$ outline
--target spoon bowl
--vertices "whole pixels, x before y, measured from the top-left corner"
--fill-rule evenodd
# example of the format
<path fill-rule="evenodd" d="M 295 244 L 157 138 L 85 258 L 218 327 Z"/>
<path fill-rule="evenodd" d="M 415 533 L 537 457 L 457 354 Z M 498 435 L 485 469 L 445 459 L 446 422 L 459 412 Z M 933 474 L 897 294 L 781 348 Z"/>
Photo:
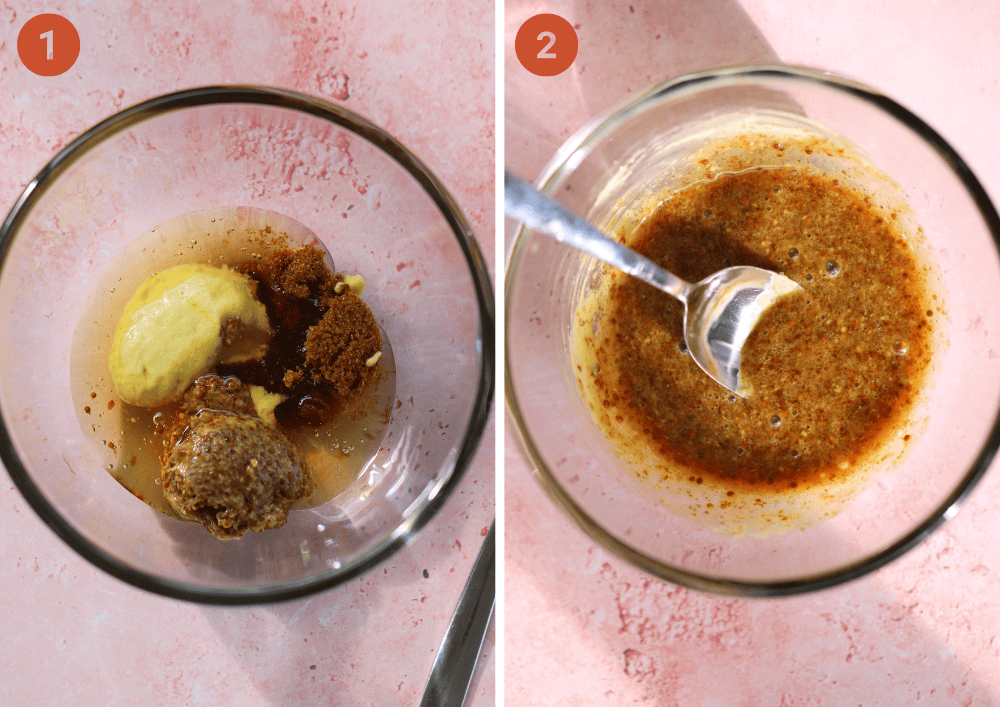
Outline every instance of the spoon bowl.
<path fill-rule="evenodd" d="M 745 398 L 752 392 L 741 379 L 740 368 L 742 347 L 764 312 L 782 296 L 802 288 L 784 275 L 753 266 L 735 266 L 726 268 L 694 284 L 677 277 L 640 254 L 612 240 L 574 213 L 539 192 L 518 177 L 505 172 L 505 215 L 521 221 L 531 229 L 584 252 L 675 297 L 684 304 L 684 339 L 692 359 L 711 378 L 737 395 Z"/>
<path fill-rule="evenodd" d="M 678 296 L 685 304 L 684 327 L 685 342 L 693 359 L 709 376 L 731 391 L 743 397 L 748 397 L 752 391 L 740 376 L 740 368 L 742 347 L 765 311 L 781 296 L 801 289 L 796 283 L 784 275 L 753 266 L 734 266 L 719 271 L 693 285 L 689 285 L 683 297 Z"/>

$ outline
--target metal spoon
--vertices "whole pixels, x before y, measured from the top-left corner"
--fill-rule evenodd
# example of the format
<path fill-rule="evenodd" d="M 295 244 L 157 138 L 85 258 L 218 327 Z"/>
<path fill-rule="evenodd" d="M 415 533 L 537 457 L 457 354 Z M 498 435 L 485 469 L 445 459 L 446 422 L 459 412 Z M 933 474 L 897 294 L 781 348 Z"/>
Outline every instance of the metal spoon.
<path fill-rule="evenodd" d="M 541 194 L 527 183 L 505 171 L 505 192 L 504 203 L 506 216 L 521 221 L 532 230 L 587 253 L 673 296 L 684 303 L 684 336 L 690 355 L 701 369 L 724 387 L 744 398 L 752 392 L 741 382 L 740 367 L 742 346 L 765 310 L 781 296 L 799 289 L 795 282 L 780 274 L 752 266 L 728 267 L 694 284 L 682 280 L 631 249 L 612 240 L 560 204 Z"/>
<path fill-rule="evenodd" d="M 439 649 L 426 684 L 419 707 L 461 707 L 464 703 L 493 611 L 495 600 L 495 521 L 490 527 L 459 600 Z"/>

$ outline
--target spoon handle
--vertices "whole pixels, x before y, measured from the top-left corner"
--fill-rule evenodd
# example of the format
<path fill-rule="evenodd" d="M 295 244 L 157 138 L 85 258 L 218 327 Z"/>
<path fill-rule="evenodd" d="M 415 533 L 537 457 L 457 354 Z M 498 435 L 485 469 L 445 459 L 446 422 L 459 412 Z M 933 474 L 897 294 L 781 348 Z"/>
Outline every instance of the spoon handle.
<path fill-rule="evenodd" d="M 640 254 L 612 240 L 575 214 L 557 202 L 542 194 L 521 179 L 505 171 L 504 211 L 506 216 L 520 221 L 533 231 L 546 235 L 564 244 L 588 253 L 597 259 L 664 291 L 686 303 L 692 285 L 668 272 Z"/>
<path fill-rule="evenodd" d="M 495 521 L 490 527 L 452 617 L 427 681 L 419 707 L 461 707 L 465 699 L 493 611 L 495 599 Z"/>

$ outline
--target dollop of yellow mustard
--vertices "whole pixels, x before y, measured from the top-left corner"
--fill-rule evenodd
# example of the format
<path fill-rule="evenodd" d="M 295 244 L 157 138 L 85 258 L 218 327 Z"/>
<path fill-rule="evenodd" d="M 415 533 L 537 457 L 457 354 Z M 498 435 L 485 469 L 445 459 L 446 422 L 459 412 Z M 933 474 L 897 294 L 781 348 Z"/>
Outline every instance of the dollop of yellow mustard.
<path fill-rule="evenodd" d="M 286 400 L 288 396 L 280 393 L 273 393 L 268 391 L 262 386 L 253 385 L 250 389 L 250 393 L 258 416 L 266 423 L 272 426 L 277 426 L 275 412 L 275 407 Z"/>
<path fill-rule="evenodd" d="M 238 318 L 248 330 L 269 333 L 270 329 L 264 305 L 254 298 L 254 284 L 249 278 L 230 269 L 201 264 L 186 264 L 150 276 L 137 290 L 126 306 L 116 330 L 109 360 L 109 368 L 115 388 L 124 401 L 135 405 L 152 407 L 176 400 L 196 378 L 206 373 L 216 364 L 222 344 L 222 331 L 227 321 Z"/>

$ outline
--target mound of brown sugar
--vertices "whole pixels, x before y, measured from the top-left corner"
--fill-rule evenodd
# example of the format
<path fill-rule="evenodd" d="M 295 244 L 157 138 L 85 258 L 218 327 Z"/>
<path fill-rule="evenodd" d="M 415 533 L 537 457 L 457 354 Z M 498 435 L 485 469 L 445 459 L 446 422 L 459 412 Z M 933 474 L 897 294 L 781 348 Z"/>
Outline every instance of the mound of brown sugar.
<path fill-rule="evenodd" d="M 371 375 L 372 367 L 365 364 L 380 349 L 381 339 L 377 324 L 371 312 L 361 299 L 348 290 L 330 301 L 330 305 L 319 322 L 308 331 L 305 344 L 305 366 L 311 370 L 314 381 L 325 379 L 340 396 L 347 396 Z"/>
<path fill-rule="evenodd" d="M 249 261 L 239 269 L 267 287 L 284 293 L 287 297 L 297 299 L 326 299 L 335 296 L 337 278 L 325 264 L 323 252 L 313 246 L 294 250 L 280 250 L 271 253 L 261 260 Z"/>
<path fill-rule="evenodd" d="M 278 422 L 287 429 L 324 423 L 341 411 L 345 401 L 363 389 L 380 374 L 378 366 L 368 364 L 380 352 L 381 336 L 377 322 L 365 303 L 351 291 L 346 282 L 327 267 L 322 252 L 314 247 L 274 251 L 264 258 L 246 263 L 238 269 L 257 282 L 257 297 L 264 304 L 275 333 L 262 359 L 217 367 L 217 374 L 235 376 L 245 383 L 262 386 L 271 392 L 284 394 L 289 398 L 274 410 Z"/>

